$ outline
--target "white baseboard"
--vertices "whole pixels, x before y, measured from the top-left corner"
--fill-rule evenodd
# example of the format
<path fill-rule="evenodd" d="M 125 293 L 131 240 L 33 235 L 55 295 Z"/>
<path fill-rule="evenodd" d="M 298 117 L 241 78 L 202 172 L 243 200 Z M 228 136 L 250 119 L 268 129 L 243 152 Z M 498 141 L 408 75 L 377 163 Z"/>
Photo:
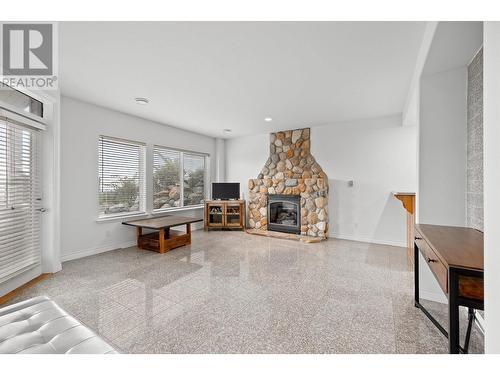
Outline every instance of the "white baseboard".
<path fill-rule="evenodd" d="M 345 240 L 355 241 L 360 242 L 378 244 L 387 245 L 401 247 L 405 247 L 406 249 L 406 242 L 395 241 L 393 240 L 382 240 L 359 236 L 356 236 L 346 235 L 335 233 L 333 233 L 328 236 L 331 238 L 335 238 Z"/>
<path fill-rule="evenodd" d="M 129 240 L 131 241 L 119 242 L 115 242 L 86 249 L 79 250 L 68 253 L 61 256 L 61 262 L 77 259 L 110 251 L 118 249 L 126 248 L 131 247 L 136 245 L 136 240 Z M 197 222 L 192 224 L 192 230 L 198 230 L 203 229 L 203 222 Z"/>
<path fill-rule="evenodd" d="M 137 245 L 135 240 L 128 241 L 119 243 L 112 243 L 95 247 L 71 252 L 66 254 L 62 254 L 61 259 L 62 262 L 81 258 L 102 253 L 105 252 L 123 248 L 131 247 Z"/>

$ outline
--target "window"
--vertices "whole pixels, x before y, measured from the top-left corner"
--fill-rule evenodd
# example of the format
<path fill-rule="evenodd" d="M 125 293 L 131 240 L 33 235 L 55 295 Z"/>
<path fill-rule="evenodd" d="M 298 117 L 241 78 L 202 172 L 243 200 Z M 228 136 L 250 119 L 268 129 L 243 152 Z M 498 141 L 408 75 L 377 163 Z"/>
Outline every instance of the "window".
<path fill-rule="evenodd" d="M 170 149 L 158 146 L 154 146 L 153 157 L 153 210 L 163 210 L 178 207 L 196 206 L 202 204 L 205 198 L 206 184 L 205 185 L 206 171 L 205 162 L 206 156 L 202 154 L 189 153 Z"/>
<path fill-rule="evenodd" d="M 145 147 L 143 144 L 101 136 L 99 139 L 99 164 L 98 168 L 99 178 L 99 217 L 119 216 L 134 213 L 145 213 L 145 186 L 144 181 Z"/>
<path fill-rule="evenodd" d="M 4 118 L 0 118 L 0 256 L 0 283 L 28 269 L 40 264 L 40 215 L 38 211 L 41 207 L 40 174 L 39 156 L 40 132 L 24 125 Z"/>
<path fill-rule="evenodd" d="M 183 206 L 199 205 L 203 203 L 205 188 L 205 156 L 183 153 L 183 164 L 184 168 L 183 185 Z"/>
<path fill-rule="evenodd" d="M 179 152 L 157 147 L 154 147 L 154 154 L 153 181 L 153 210 L 164 209 L 181 206 L 181 192 L 180 169 L 180 154 Z"/>

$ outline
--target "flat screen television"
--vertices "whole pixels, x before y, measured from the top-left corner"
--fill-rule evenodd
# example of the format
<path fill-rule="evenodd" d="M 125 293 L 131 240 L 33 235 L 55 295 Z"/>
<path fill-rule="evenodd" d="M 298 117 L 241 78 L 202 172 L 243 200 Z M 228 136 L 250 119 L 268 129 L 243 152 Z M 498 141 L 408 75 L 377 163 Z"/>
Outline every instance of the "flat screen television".
<path fill-rule="evenodd" d="M 217 200 L 221 200 L 240 199 L 240 183 L 212 183 L 212 199 Z"/>

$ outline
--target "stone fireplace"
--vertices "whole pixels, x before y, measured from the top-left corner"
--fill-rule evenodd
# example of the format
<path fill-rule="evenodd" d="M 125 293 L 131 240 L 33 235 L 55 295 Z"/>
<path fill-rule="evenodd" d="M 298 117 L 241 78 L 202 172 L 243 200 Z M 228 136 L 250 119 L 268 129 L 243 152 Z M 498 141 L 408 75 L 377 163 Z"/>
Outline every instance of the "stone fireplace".
<path fill-rule="evenodd" d="M 248 224 L 250 228 L 264 231 L 271 230 L 293 233 L 324 239 L 328 237 L 328 178 L 310 152 L 310 128 L 284 131 L 270 134 L 270 155 L 257 179 L 250 179 L 248 183 L 249 193 L 249 219 Z M 297 205 L 294 210 L 293 204 Z M 272 205 L 275 201 L 277 205 Z"/>

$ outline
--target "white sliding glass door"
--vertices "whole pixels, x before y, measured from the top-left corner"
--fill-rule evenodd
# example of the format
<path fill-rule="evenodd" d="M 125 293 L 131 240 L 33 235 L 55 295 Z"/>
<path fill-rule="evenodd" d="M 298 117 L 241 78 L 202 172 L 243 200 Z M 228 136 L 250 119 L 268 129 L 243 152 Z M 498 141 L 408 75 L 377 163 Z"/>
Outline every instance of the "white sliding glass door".
<path fill-rule="evenodd" d="M 41 200 L 39 150 L 41 136 L 40 131 L 0 116 L 0 282 L 5 281 L 19 274 L 40 264 L 41 258 L 40 235 L 40 214 Z"/>

